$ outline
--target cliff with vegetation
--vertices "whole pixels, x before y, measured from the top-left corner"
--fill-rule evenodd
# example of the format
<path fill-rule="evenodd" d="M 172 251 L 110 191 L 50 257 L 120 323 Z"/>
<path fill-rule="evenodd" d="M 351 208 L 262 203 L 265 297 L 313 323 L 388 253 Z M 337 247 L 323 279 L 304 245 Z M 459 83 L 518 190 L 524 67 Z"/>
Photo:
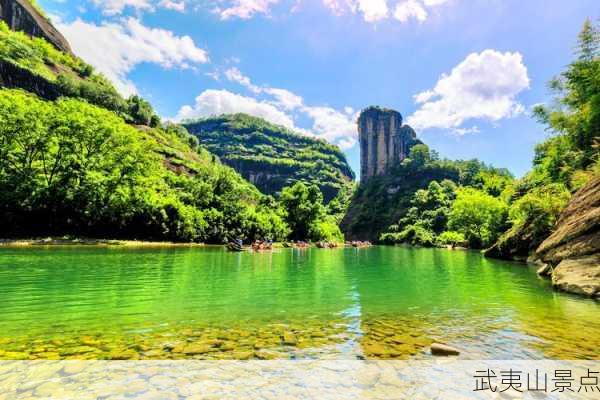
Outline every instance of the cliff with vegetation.
<path fill-rule="evenodd" d="M 540 122 L 548 127 L 550 134 L 548 139 L 536 146 L 533 170 L 515 184 L 508 200 L 510 208 L 510 229 L 502 235 L 496 244 L 486 251 L 487 256 L 510 259 L 536 259 L 535 249 L 547 258 L 546 249 L 550 245 L 545 240 L 561 234 L 570 223 L 570 219 L 561 213 L 564 209 L 567 215 L 573 215 L 574 204 L 583 204 L 576 197 L 569 203 L 573 194 L 585 186 L 586 198 L 591 198 L 600 189 L 594 180 L 600 173 L 599 149 L 600 145 L 600 35 L 597 27 L 587 20 L 580 34 L 575 59 L 564 72 L 549 84 L 556 96 L 553 106 L 537 106 L 535 112 Z M 569 242 L 565 248 L 578 248 L 575 242 Z M 548 259 L 551 264 L 557 265 L 559 259 Z M 597 241 L 598 232 L 591 234 Z"/>
<path fill-rule="evenodd" d="M 184 126 L 199 139 L 200 144 L 219 157 L 222 162 L 232 167 L 246 179 L 256 186 L 265 194 L 277 194 L 285 187 L 291 186 L 297 182 L 316 184 L 320 189 L 327 203 L 337 196 L 341 189 L 351 184 L 354 178 L 354 174 L 348 164 L 344 155 L 339 148 L 324 141 L 297 134 L 283 127 L 272 124 L 262 119 L 243 114 L 236 114 L 185 122 Z"/>
<path fill-rule="evenodd" d="M 438 154 L 419 140 L 411 127 L 402 123 L 400 112 L 371 106 L 362 111 L 358 121 L 361 147 L 361 183 L 354 196 L 342 224 L 342 229 L 348 238 L 360 240 L 367 239 L 389 244 L 398 243 L 433 246 L 449 240 L 453 243 L 471 241 L 471 246 L 481 246 L 495 238 L 488 231 L 490 227 L 464 227 L 464 232 L 459 233 L 451 230 L 449 226 L 451 206 L 460 197 L 478 197 L 477 201 L 486 201 L 488 196 L 499 195 L 513 178 L 507 171 L 490 167 L 476 160 L 454 161 L 440 158 Z M 494 211 L 494 221 L 486 221 L 481 224 L 503 224 L 503 209 L 496 207 Z M 468 193 L 462 189 L 467 187 L 473 190 Z M 501 215 L 495 216 L 497 210 Z"/>
<path fill-rule="evenodd" d="M 582 294 L 593 297 L 600 297 L 600 176 L 591 181 L 576 193 L 561 214 L 552 233 L 537 249 L 535 256 L 548 265 L 539 272 L 551 276 L 553 285 L 562 290 Z"/>
<path fill-rule="evenodd" d="M 36 28 L 50 31 L 51 23 L 34 20 L 37 28 L 30 26 L 23 9 L 34 15 L 32 5 L 24 0 L 13 2 L 1 1 L 4 21 L 0 21 L 0 222 L 4 238 L 63 236 L 221 243 L 234 239 L 249 241 L 264 239 L 280 241 L 289 239 L 344 241 L 337 224 L 345 209 L 351 175 L 350 168 L 336 175 L 326 168 L 320 175 L 324 187 L 334 186 L 337 178 L 343 190 L 334 192 L 337 196 L 326 208 L 320 189 L 312 184 L 306 171 L 307 184 L 299 182 L 283 189 L 279 198 L 264 195 L 253 185 L 199 144 L 197 138 L 180 125 L 161 122 L 148 102 L 136 95 L 124 100 L 109 81 L 59 43 L 50 43 L 51 38 L 36 33 Z M 344 167 L 345 161 L 335 147 L 315 141 L 306 145 L 301 157 L 309 167 L 315 168 L 312 151 L 323 150 L 323 160 L 332 157 L 333 165 Z M 16 8 L 7 11 L 6 4 Z"/>
<path fill-rule="evenodd" d="M 57 49 L 66 53 L 72 53 L 69 43 L 59 31 L 54 27 L 43 13 L 35 1 L 21 0 L 0 0 L 0 20 L 3 20 L 11 30 L 24 32 L 27 35 L 44 39 L 51 44 Z"/>

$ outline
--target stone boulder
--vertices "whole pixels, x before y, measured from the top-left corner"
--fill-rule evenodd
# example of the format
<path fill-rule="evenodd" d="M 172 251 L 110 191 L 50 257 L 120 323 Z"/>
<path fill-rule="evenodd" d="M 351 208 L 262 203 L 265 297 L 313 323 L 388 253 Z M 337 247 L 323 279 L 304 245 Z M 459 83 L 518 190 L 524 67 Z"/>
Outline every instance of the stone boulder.
<path fill-rule="evenodd" d="M 600 297 L 600 177 L 596 177 L 587 184 L 575 194 L 561 215 L 554 231 L 536 250 L 536 257 L 553 267 L 552 278 L 553 283 L 558 289 L 592 297 Z"/>
<path fill-rule="evenodd" d="M 72 54 L 71 48 L 68 42 L 60 32 L 52 25 L 48 19 L 44 16 L 27 0 L 0 0 L 0 19 L 7 23 L 10 28 L 15 31 L 21 31 L 31 36 L 43 38 L 61 51 Z"/>

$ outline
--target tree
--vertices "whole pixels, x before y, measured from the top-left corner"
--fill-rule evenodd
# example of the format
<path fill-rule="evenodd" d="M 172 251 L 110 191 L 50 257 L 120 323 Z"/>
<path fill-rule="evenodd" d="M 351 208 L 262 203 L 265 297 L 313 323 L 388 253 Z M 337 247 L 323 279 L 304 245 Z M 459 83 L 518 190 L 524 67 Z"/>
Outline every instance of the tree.
<path fill-rule="evenodd" d="M 508 206 L 502 201 L 482 191 L 472 188 L 461 188 L 456 193 L 457 197 L 452 206 L 449 216 L 448 227 L 452 230 L 463 234 L 472 248 L 479 248 L 488 246 L 494 242 L 504 230 Z"/>
<path fill-rule="evenodd" d="M 133 123 L 137 125 L 143 125 L 150 126 L 154 116 L 154 112 L 152 107 L 149 102 L 136 95 L 133 95 L 127 100 L 129 117 L 130 116 Z"/>
<path fill-rule="evenodd" d="M 556 135 L 537 147 L 534 163 L 534 170 L 530 177 L 541 185 L 554 182 L 562 182 L 571 189 L 577 189 L 571 180 L 575 172 L 592 168 L 598 161 L 598 150 L 600 143 L 600 35 L 597 27 L 588 19 L 581 30 L 576 53 L 577 57 L 560 76 L 550 82 L 550 87 L 556 94 L 555 104 L 551 106 L 537 106 L 534 110 L 536 117 Z"/>
<path fill-rule="evenodd" d="M 291 238 L 295 240 L 306 240 L 311 238 L 311 233 L 314 232 L 314 226 L 324 217 L 325 213 L 322 194 L 316 185 L 312 185 L 308 186 L 301 182 L 298 182 L 291 187 L 284 188 L 281 193 L 280 197 L 280 201 L 287 212 L 286 220 L 291 230 Z"/>

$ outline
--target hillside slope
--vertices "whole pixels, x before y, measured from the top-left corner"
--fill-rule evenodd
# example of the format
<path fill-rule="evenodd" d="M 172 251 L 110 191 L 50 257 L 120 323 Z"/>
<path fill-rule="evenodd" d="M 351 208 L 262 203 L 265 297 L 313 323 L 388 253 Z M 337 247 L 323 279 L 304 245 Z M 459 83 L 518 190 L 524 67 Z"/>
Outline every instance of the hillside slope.
<path fill-rule="evenodd" d="M 323 193 L 326 203 L 335 197 L 341 188 L 351 183 L 354 178 L 354 174 L 339 148 L 326 142 L 294 133 L 283 127 L 272 124 L 262 119 L 243 114 L 235 114 L 185 122 L 184 126 L 199 139 L 200 143 L 210 151 L 220 157 L 221 161 L 235 169 L 246 179 L 259 188 L 263 193 L 272 194 L 279 192 L 285 187 L 291 186 L 298 181 L 317 184 Z"/>

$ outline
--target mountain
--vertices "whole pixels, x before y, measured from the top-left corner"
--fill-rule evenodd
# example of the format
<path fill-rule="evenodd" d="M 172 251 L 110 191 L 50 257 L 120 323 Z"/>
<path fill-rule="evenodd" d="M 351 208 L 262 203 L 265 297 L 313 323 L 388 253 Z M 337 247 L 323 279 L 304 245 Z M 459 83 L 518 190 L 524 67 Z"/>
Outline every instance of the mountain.
<path fill-rule="evenodd" d="M 66 53 L 72 53 L 71 47 L 64 37 L 50 22 L 36 3 L 32 1 L 22 0 L 0 0 L 0 20 L 5 21 L 10 29 L 14 31 L 21 31 L 31 36 L 44 39 L 51 44 L 57 49 Z"/>
<path fill-rule="evenodd" d="M 121 96 L 110 81 L 102 75 L 95 72 L 93 67 L 72 53 L 67 41 L 39 11 L 28 0 L 0 0 L 0 87 L 25 89 L 47 100 L 55 100 L 61 97 L 80 98 L 90 103 L 112 111 L 130 122 L 149 124 L 152 116 L 142 115 L 152 108 L 137 96 L 126 99 Z"/>
<path fill-rule="evenodd" d="M 446 227 L 448 209 L 439 205 L 433 206 L 431 201 L 420 201 L 429 195 L 425 190 L 435 181 L 434 188 L 449 187 L 453 193 L 459 185 L 482 189 L 487 187 L 486 180 L 504 182 L 512 179 L 507 171 L 490 167 L 477 160 L 459 161 L 440 159 L 439 155 L 418 139 L 414 130 L 403 122 L 402 115 L 394 110 L 371 106 L 362 111 L 358 121 L 359 136 L 361 148 L 361 182 L 341 223 L 341 227 L 347 239 L 380 241 L 383 233 L 387 233 L 383 238 L 386 243 L 405 242 L 424 245 L 433 245 L 436 241 L 436 235 L 442 234 Z M 428 238 L 418 238 L 422 232 Z M 499 188 L 489 189 L 497 192 Z"/>
<path fill-rule="evenodd" d="M 297 182 L 315 183 L 320 187 L 326 203 L 335 198 L 339 191 L 353 181 L 355 176 L 339 148 L 324 141 L 297 134 L 283 127 L 269 123 L 263 119 L 243 114 L 235 114 L 184 122 L 184 126 L 199 139 L 200 143 L 211 152 L 219 156 L 222 162 L 232 167 L 246 179 L 256 186 L 265 194 L 274 194 Z"/>
<path fill-rule="evenodd" d="M 125 100 L 103 76 L 94 72 L 93 68 L 71 53 L 67 41 L 53 39 L 62 37 L 31 3 L 25 0 L 0 0 L 0 144 L 0 224 L 6 237 L 32 237 L 57 235 L 220 243 L 236 238 L 249 241 L 261 238 L 285 240 L 289 231 L 279 204 L 272 202 L 231 168 L 222 164 L 215 156 L 199 146 L 197 139 L 179 125 L 161 123 L 149 103 L 136 96 Z"/>

